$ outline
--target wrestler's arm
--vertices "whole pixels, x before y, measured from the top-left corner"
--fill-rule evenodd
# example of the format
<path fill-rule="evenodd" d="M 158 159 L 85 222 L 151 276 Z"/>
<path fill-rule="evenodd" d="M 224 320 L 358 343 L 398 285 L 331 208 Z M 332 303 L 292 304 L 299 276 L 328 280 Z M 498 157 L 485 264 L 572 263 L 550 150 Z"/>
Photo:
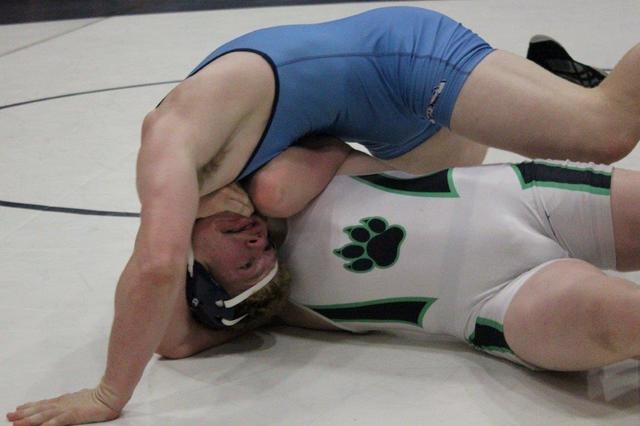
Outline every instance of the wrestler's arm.
<path fill-rule="evenodd" d="M 231 330 L 212 330 L 196 320 L 191 314 L 185 297 L 179 297 L 174 306 L 174 312 L 160 344 L 156 350 L 157 354 L 170 359 L 179 359 L 191 356 L 205 350 L 222 344 L 239 336 L 242 332 Z M 182 285 L 182 295 L 184 295 L 184 285 Z"/>
<path fill-rule="evenodd" d="M 52 399 L 24 405 L 6 417 L 12 421 L 23 421 L 27 424 L 42 424 L 48 421 L 66 425 L 103 421 L 117 418 L 132 395 L 148 362 L 161 341 L 171 318 L 173 306 L 183 290 L 191 231 L 196 217 L 199 197 L 196 158 L 185 144 L 168 143 L 161 137 L 146 135 L 143 127 L 143 142 L 138 156 L 137 185 L 142 207 L 140 224 L 132 254 L 118 282 L 115 297 L 115 312 L 110 336 L 106 369 L 102 379 L 96 388 L 65 395 Z"/>
<path fill-rule="evenodd" d="M 137 183 L 141 204 L 141 219 L 133 253 L 118 283 L 115 298 L 115 314 L 110 338 L 106 370 L 100 385 L 108 389 L 113 397 L 108 405 L 119 412 L 131 396 L 147 364 L 160 342 L 169 324 L 174 304 L 181 294 L 186 273 L 187 255 L 190 244 L 190 237 L 197 210 L 199 195 L 196 155 L 185 144 L 167 143 L 165 137 L 158 135 L 158 128 L 149 131 L 156 134 L 143 135 L 143 141 L 138 158 Z M 182 139 L 178 134 L 175 139 Z"/>
<path fill-rule="evenodd" d="M 115 314 L 112 326 L 105 373 L 97 387 L 52 399 L 24 405 L 6 416 L 10 421 L 34 425 L 48 422 L 62 425 L 86 423 L 109 420 L 117 417 L 131 396 L 149 360 L 162 341 L 169 324 L 175 303 L 183 294 L 190 237 L 197 214 L 200 192 L 210 192 L 229 183 L 249 157 L 255 135 L 262 131 L 273 98 L 273 75 L 268 64 L 255 54 L 230 54 L 183 82 L 168 95 L 163 103 L 145 118 L 137 166 L 137 187 L 142 206 L 140 224 L 132 255 L 119 280 L 115 297 Z M 233 149 L 226 149 L 228 143 Z"/>
<path fill-rule="evenodd" d="M 353 149 L 339 139 L 326 136 L 306 137 L 300 144 L 290 147 L 269 162 L 253 175 L 247 184 L 247 190 L 257 210 L 268 217 L 288 217 L 299 212 L 324 189 L 336 174 L 357 175 L 375 173 L 390 169 L 390 166 L 375 158 Z"/>

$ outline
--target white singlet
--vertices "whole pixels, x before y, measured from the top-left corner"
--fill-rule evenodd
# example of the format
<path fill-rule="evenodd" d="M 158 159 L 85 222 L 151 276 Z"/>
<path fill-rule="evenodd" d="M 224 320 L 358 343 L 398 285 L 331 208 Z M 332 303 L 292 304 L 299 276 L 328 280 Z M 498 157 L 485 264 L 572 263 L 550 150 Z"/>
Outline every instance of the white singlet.
<path fill-rule="evenodd" d="M 421 330 L 428 333 L 453 335 L 481 349 L 526 365 L 511 353 L 502 333 L 503 318 L 512 298 L 528 277 L 547 262 L 568 258 L 580 258 L 602 268 L 615 267 L 615 256 L 610 201 L 611 167 L 583 163 L 533 162 L 450 169 L 423 177 L 389 174 L 355 178 L 340 176 L 304 211 L 288 221 L 288 236 L 280 252 L 282 261 L 290 268 L 292 276 L 292 301 L 338 327 L 355 332 L 390 329 Z"/>

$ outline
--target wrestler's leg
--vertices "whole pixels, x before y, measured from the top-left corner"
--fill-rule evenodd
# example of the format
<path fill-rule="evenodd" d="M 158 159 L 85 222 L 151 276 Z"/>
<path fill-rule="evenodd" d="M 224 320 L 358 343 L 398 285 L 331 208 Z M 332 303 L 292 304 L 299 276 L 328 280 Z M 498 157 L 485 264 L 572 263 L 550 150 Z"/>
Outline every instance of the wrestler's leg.
<path fill-rule="evenodd" d="M 610 277 L 586 262 L 572 259 L 553 263 L 534 274 L 515 295 L 504 317 L 504 332 L 506 340 L 513 352 L 526 361 L 544 368 L 565 370 L 582 369 L 603 365 L 631 357 L 640 356 L 640 340 L 637 335 L 640 328 L 640 286 L 625 279 Z M 611 181 L 611 205 L 617 270 L 640 270 L 640 172 L 619 169 L 615 169 Z"/>
<path fill-rule="evenodd" d="M 488 146 L 476 143 L 469 139 L 454 133 L 448 129 L 442 127 L 437 133 L 428 139 L 428 141 L 418 146 L 409 152 L 399 157 L 387 161 L 393 168 L 416 174 L 424 174 L 437 171 L 446 168 L 453 167 L 470 166 L 482 164 L 487 152 Z"/>
<path fill-rule="evenodd" d="M 524 360 L 541 368 L 555 370 L 583 370 L 605 365 L 640 355 L 640 340 L 637 333 L 640 328 L 640 287 L 626 280 L 607 276 L 602 271 L 583 261 L 575 259 L 568 259 L 550 264 L 533 275 L 520 289 L 510 304 L 504 319 L 504 334 L 508 345 L 515 354 Z"/>
<path fill-rule="evenodd" d="M 582 161 L 611 162 L 621 158 L 630 152 L 640 139 L 640 75 L 637 71 L 640 67 L 640 44 L 627 53 L 605 81 L 598 88 L 587 89 L 557 77 L 530 61 L 503 51 L 496 51 L 490 54 L 477 65 L 463 87 L 455 105 L 451 121 L 451 129 L 455 132 L 483 144 L 515 152 L 529 157 L 569 159 Z"/>
<path fill-rule="evenodd" d="M 615 168 L 612 178 L 611 187 L 611 200 L 616 256 L 616 269 L 621 271 L 640 270 L 640 172 Z"/>

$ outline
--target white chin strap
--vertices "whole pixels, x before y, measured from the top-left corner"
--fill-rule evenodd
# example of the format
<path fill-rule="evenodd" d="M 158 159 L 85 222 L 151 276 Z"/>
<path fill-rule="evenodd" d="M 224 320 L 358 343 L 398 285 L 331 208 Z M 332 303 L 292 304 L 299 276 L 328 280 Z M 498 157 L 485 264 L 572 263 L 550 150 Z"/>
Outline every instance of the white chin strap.
<path fill-rule="evenodd" d="M 222 303 L 224 307 L 230 308 L 235 306 L 239 304 L 266 286 L 274 277 L 278 271 L 278 262 L 276 261 L 271 271 L 257 283 L 243 292 L 236 296 L 230 299 L 222 301 L 217 301 L 216 304 Z"/>
<path fill-rule="evenodd" d="M 266 286 L 274 278 L 278 271 L 278 263 L 276 259 L 274 266 L 270 272 L 254 285 L 238 295 L 228 300 L 218 300 L 215 302 L 218 307 L 222 307 L 231 308 L 241 303 Z M 188 254 L 187 265 L 189 275 L 193 277 L 193 270 L 195 259 L 192 245 L 190 246 Z M 229 326 L 235 325 L 244 319 L 248 315 L 246 314 L 233 320 L 222 319 L 221 321 L 224 325 Z"/>
<path fill-rule="evenodd" d="M 187 270 L 190 277 L 193 277 L 193 269 L 195 260 L 194 256 L 194 252 L 191 244 L 189 247 L 187 263 Z"/>
<path fill-rule="evenodd" d="M 215 304 L 221 307 L 231 308 L 241 303 L 270 283 L 277 273 L 278 271 L 278 262 L 276 261 L 271 271 L 257 283 L 238 295 L 228 300 L 217 300 Z M 229 326 L 235 325 L 244 319 L 248 314 L 242 316 L 233 320 L 222 319 L 221 321 L 224 325 Z"/>

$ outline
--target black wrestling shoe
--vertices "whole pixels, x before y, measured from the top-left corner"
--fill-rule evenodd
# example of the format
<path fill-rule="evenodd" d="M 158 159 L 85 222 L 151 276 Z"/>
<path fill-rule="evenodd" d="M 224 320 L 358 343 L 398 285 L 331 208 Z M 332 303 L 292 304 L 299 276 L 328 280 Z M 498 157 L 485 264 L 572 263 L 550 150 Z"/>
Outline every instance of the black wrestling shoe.
<path fill-rule="evenodd" d="M 606 77 L 608 72 L 604 70 L 595 68 L 575 61 L 559 43 L 548 36 L 542 35 L 535 35 L 530 41 L 527 53 L 527 58 L 556 75 L 572 82 L 589 88 L 598 86 Z"/>

